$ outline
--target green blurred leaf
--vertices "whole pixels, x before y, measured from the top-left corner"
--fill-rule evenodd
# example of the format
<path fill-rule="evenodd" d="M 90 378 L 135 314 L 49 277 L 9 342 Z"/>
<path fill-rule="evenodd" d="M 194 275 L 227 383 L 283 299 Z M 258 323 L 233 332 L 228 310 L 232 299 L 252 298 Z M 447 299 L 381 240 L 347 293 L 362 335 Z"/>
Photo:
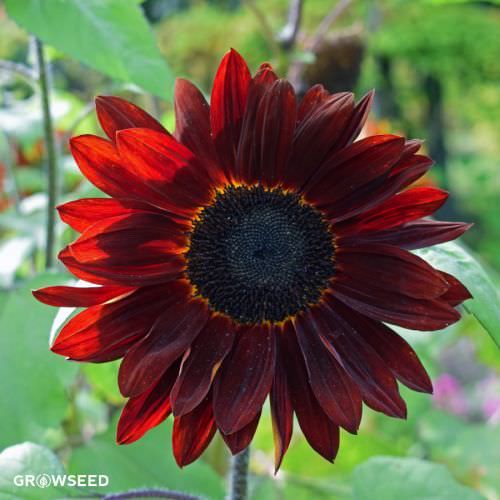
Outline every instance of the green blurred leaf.
<path fill-rule="evenodd" d="M 2 358 L 0 365 L 0 420 L 3 430 L 0 434 L 0 447 L 11 445 L 27 439 L 43 443 L 45 434 L 49 428 L 57 427 L 65 417 L 68 407 L 66 389 L 73 381 L 78 369 L 78 365 L 70 363 L 50 352 L 47 340 L 55 310 L 36 301 L 30 290 L 66 279 L 61 275 L 47 273 L 23 284 L 22 288 L 7 292 L 0 292 L 0 301 L 5 300 L 0 317 L 0 351 Z"/>
<path fill-rule="evenodd" d="M 467 422 L 453 415 L 434 410 L 422 415 L 418 423 L 419 439 L 430 452 L 431 458 L 447 464 L 453 474 L 474 486 L 479 486 L 485 494 L 489 491 L 500 491 L 500 433 L 494 431 L 494 427 L 481 423 Z"/>
<path fill-rule="evenodd" d="M 125 401 L 118 389 L 118 370 L 120 362 L 116 361 L 114 362 L 94 364 L 90 363 L 82 365 L 82 369 L 89 383 L 100 398 L 107 402 L 114 404 L 121 404 Z"/>
<path fill-rule="evenodd" d="M 447 243 L 420 250 L 416 253 L 436 267 L 453 275 L 462 281 L 473 295 L 473 299 L 465 302 L 464 306 L 468 312 L 474 315 L 489 334 L 497 345 L 500 346 L 500 300 L 496 288 L 481 264 L 464 248 L 453 242 Z"/>
<path fill-rule="evenodd" d="M 33 443 L 25 442 L 27 443 L 18 444 L 5 449 L 0 455 L 0 498 L 7 500 L 12 499 L 37 500 L 59 498 L 68 494 L 68 490 L 61 487 L 49 487 L 45 488 L 29 486 L 16 486 L 13 479 L 17 476 L 36 475 L 59 475 L 65 473 L 63 467 L 53 452 L 42 446 Z"/>
<path fill-rule="evenodd" d="M 484 498 L 478 493 L 456 482 L 445 466 L 438 464 L 414 458 L 398 458 L 381 456 L 372 458 L 357 467 L 353 472 L 353 491 L 355 500 L 390 500 L 395 499 L 416 500 L 427 500 L 431 498 L 435 500 L 476 500 Z"/>
<path fill-rule="evenodd" d="M 68 469 L 69 473 L 87 474 L 107 474 L 109 478 L 109 485 L 105 488 L 110 491 L 119 491 L 133 488 L 150 487 L 159 487 L 202 495 L 215 499 L 224 497 L 223 481 L 207 464 L 200 460 L 181 470 L 175 463 L 170 442 L 172 429 L 171 419 L 166 423 L 152 430 L 139 441 L 130 445 L 122 446 L 117 445 L 115 441 L 116 421 L 112 422 L 110 428 L 106 433 L 96 437 L 84 447 L 75 449 L 70 459 Z"/>
<path fill-rule="evenodd" d="M 164 98 L 170 98 L 173 86 L 173 75 L 161 56 L 152 33 L 136 0 L 52 0 L 48 2 L 44 0 L 6 0 L 8 14 L 21 26 L 47 43 L 88 65 L 120 81 L 133 83 L 150 92 Z"/>

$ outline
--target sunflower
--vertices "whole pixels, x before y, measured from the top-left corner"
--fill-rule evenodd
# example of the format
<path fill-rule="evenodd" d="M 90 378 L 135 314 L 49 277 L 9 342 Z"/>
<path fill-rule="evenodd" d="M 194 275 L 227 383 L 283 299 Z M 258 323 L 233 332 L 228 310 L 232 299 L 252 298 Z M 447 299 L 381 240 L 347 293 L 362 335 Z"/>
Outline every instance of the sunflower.
<path fill-rule="evenodd" d="M 407 188 L 430 168 L 432 160 L 417 153 L 422 142 L 391 135 L 378 135 L 356 140 L 370 111 L 372 92 L 356 103 L 351 93 L 328 94 L 321 85 L 313 86 L 298 103 L 291 85 L 264 63 L 253 78 L 243 58 L 232 49 L 223 59 L 215 77 L 210 106 L 197 88 L 187 80 L 177 80 L 175 91 L 176 130 L 174 136 L 145 111 L 117 97 L 97 97 L 96 104 L 99 121 L 109 140 L 88 134 L 71 139 L 71 151 L 82 173 L 110 198 L 79 199 L 58 207 L 61 218 L 81 235 L 58 255 L 71 274 L 95 285 L 86 287 L 53 286 L 34 291 L 35 298 L 49 305 L 85 308 L 63 326 L 51 350 L 72 360 L 101 363 L 122 358 L 117 382 L 126 402 L 117 429 L 117 442 L 130 444 L 173 413 L 173 451 L 180 467 L 197 460 L 218 430 L 234 455 L 247 447 L 254 436 L 265 400 L 269 397 L 278 469 L 291 440 L 294 416 L 312 449 L 333 462 L 339 446 L 339 427 L 356 434 L 361 421 L 362 403 L 389 416 L 405 418 L 407 409 L 398 389 L 398 381 L 416 391 L 431 393 L 432 383 L 412 348 L 385 323 L 417 330 L 439 330 L 461 318 L 455 307 L 471 296 L 455 277 L 434 268 L 409 251 L 454 239 L 470 227 L 463 223 L 441 222 L 426 218 L 444 204 L 448 193 L 432 187 Z"/>

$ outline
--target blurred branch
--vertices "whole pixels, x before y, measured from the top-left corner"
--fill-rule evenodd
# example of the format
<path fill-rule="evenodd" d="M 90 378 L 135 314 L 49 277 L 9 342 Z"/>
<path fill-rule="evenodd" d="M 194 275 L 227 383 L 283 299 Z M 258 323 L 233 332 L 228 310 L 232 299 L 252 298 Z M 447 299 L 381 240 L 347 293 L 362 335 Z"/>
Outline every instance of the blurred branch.
<path fill-rule="evenodd" d="M 352 2 L 352 0 L 340 0 L 330 12 L 324 17 L 313 36 L 306 42 L 305 50 L 315 52 L 321 44 L 329 30 L 331 26 L 344 12 L 348 8 Z"/>
<path fill-rule="evenodd" d="M 287 21 L 286 25 L 282 29 L 278 36 L 278 40 L 285 50 L 290 50 L 295 44 L 297 36 L 298 35 L 302 18 L 302 14 L 303 0 L 290 0 Z"/>
<path fill-rule="evenodd" d="M 0 62 L 0 72 L 5 72 L 9 73 L 14 74 L 32 83 L 37 81 L 38 75 L 36 71 L 28 66 L 24 64 L 1 59 Z"/>
<path fill-rule="evenodd" d="M 303 52 L 315 54 L 321 45 L 333 23 L 337 20 L 351 4 L 353 0 L 340 0 L 330 12 L 325 16 L 312 36 L 306 40 L 303 48 Z M 307 64 L 303 58 L 295 59 L 290 66 L 287 77 L 294 87 L 296 92 L 300 95 L 304 91 L 303 76 Z"/>
<path fill-rule="evenodd" d="M 58 185 L 56 142 L 53 125 L 50 106 L 50 79 L 49 68 L 46 62 L 45 57 L 43 44 L 39 39 L 35 38 L 34 43 L 39 80 L 43 118 L 44 132 L 47 160 L 47 189 L 48 193 L 47 214 L 46 239 L 46 255 L 45 266 L 47 269 L 51 268 L 54 262 L 55 238 L 55 219 Z"/>
<path fill-rule="evenodd" d="M 280 47 L 275 37 L 273 30 L 264 13 L 257 5 L 255 0 L 245 0 L 244 3 L 253 13 L 259 22 L 265 37 L 270 46 L 273 53 L 274 57 L 279 58 L 280 52 Z"/>

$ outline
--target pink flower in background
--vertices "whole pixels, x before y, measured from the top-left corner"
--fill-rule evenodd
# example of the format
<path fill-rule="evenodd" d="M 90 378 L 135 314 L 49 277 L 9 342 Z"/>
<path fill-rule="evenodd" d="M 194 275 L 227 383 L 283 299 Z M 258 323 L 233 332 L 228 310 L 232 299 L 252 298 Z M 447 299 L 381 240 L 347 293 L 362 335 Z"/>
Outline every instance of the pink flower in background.
<path fill-rule="evenodd" d="M 447 373 L 444 373 L 437 378 L 434 382 L 433 402 L 437 408 L 444 410 L 456 415 L 465 416 L 468 414 L 468 406 L 465 394 L 463 388 L 457 378 Z"/>

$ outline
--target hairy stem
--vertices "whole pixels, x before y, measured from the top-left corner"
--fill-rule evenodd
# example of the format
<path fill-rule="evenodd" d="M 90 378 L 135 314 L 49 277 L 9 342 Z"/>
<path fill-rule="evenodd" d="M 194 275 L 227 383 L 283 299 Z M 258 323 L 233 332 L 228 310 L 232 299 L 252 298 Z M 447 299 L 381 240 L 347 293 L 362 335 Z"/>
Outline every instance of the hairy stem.
<path fill-rule="evenodd" d="M 248 470 L 250 453 L 250 449 L 249 447 L 244 450 L 232 458 L 230 484 L 230 493 L 229 500 L 246 500 L 248 496 Z"/>
<path fill-rule="evenodd" d="M 45 265 L 46 269 L 51 268 L 54 263 L 55 239 L 55 209 L 57 201 L 58 185 L 57 157 L 56 148 L 56 144 L 50 107 L 50 78 L 49 69 L 45 59 L 43 43 L 38 39 L 34 41 L 38 70 L 42 109 L 47 163 L 47 192 L 48 196 L 47 211 L 46 242 L 46 256 Z"/>
<path fill-rule="evenodd" d="M 122 500 L 138 498 L 162 498 L 174 500 L 199 500 L 199 497 L 180 492 L 162 489 L 140 489 L 136 490 L 130 490 L 125 492 L 108 494 L 101 497 L 104 500 Z"/>

